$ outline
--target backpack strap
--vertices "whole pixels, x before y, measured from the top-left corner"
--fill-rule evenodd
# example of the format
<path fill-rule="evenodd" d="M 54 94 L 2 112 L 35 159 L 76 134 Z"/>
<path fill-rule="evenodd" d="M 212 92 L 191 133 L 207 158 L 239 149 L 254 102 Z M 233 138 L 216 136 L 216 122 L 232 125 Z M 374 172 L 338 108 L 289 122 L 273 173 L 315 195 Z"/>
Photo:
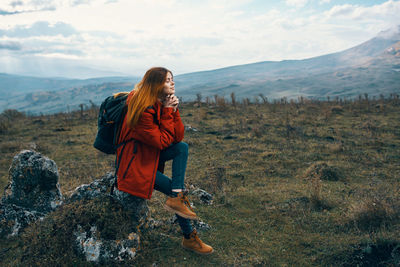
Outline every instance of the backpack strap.
<path fill-rule="evenodd" d="M 134 141 L 134 148 L 133 155 L 128 165 L 127 169 L 128 169 L 135 156 L 135 155 L 137 152 L 137 145 L 138 141 L 132 138 L 132 139 L 127 140 L 117 145 L 117 149 L 123 145 L 119 158 L 117 152 L 116 154 L 115 163 L 114 182 L 111 188 L 110 194 L 113 195 L 114 187 L 117 188 L 118 188 L 117 176 L 117 172 L 118 172 L 122 156 L 127 143 L 133 141 Z M 124 174 L 122 179 L 125 177 L 127 170 L 126 170 Z"/>

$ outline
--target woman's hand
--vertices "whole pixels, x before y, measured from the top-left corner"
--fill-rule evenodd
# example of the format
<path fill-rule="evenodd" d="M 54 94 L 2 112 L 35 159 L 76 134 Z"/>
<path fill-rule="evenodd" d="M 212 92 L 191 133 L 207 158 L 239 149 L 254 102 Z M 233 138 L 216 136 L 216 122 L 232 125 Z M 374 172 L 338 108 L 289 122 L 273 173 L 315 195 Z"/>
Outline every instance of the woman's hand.
<path fill-rule="evenodd" d="M 179 100 L 176 96 L 172 94 L 173 95 L 167 95 L 164 100 L 163 103 L 162 101 L 164 107 L 170 107 L 174 108 L 174 112 L 175 112 L 179 104 Z"/>

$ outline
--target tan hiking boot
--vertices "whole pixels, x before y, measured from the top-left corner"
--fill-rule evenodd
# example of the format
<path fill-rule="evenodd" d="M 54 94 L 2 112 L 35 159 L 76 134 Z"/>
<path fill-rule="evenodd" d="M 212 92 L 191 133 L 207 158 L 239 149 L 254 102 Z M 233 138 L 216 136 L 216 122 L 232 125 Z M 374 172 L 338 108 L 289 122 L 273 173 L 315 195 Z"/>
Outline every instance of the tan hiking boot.
<path fill-rule="evenodd" d="M 198 219 L 196 214 L 194 213 L 189 201 L 187 197 L 183 192 L 179 192 L 177 197 L 169 198 L 167 200 L 165 204 L 165 208 L 168 210 L 177 214 L 184 218 L 189 219 L 196 220 Z"/>
<path fill-rule="evenodd" d="M 213 252 L 213 248 L 210 246 L 201 241 L 197 234 L 197 232 L 196 230 L 192 230 L 194 231 L 190 234 L 190 238 L 188 239 L 187 240 L 184 236 L 182 242 L 182 246 L 186 249 L 193 251 L 199 254 L 210 254 Z"/>

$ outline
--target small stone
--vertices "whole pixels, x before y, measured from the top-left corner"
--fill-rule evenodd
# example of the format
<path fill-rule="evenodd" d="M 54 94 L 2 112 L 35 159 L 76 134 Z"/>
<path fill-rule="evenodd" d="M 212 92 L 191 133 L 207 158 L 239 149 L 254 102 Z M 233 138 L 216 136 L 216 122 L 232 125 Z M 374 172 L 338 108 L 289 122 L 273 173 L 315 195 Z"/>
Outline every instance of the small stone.
<path fill-rule="evenodd" d="M 206 231 L 211 230 L 211 226 L 208 224 L 200 220 L 194 220 L 193 223 L 195 228 L 199 231 Z"/>
<path fill-rule="evenodd" d="M 203 204 L 210 205 L 213 203 L 213 196 L 209 193 L 202 189 L 196 189 L 190 194 L 197 196 Z"/>
<path fill-rule="evenodd" d="M 173 224 L 174 224 L 178 222 L 178 219 L 176 215 L 174 214 L 173 216 L 169 218 L 167 222 L 172 225 Z"/>
<path fill-rule="evenodd" d="M 198 129 L 195 128 L 189 125 L 186 125 L 185 127 L 185 131 L 198 132 Z"/>

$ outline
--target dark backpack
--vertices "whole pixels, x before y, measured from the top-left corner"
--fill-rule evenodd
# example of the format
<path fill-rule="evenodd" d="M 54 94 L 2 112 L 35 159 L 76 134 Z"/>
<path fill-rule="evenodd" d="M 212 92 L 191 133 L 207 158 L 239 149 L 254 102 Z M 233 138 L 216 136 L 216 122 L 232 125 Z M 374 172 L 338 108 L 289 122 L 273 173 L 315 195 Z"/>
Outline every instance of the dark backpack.
<path fill-rule="evenodd" d="M 93 145 L 97 149 L 107 154 L 115 154 L 119 144 L 117 144 L 119 137 L 120 129 L 127 110 L 126 102 L 127 94 L 124 94 L 117 97 L 111 96 L 107 97 L 102 103 L 99 110 L 98 121 L 98 131 Z"/>
<path fill-rule="evenodd" d="M 114 187 L 118 188 L 117 183 L 117 174 L 122 155 L 124 151 L 126 143 L 133 141 L 135 142 L 134 151 L 127 168 L 128 169 L 132 162 L 137 150 L 137 141 L 131 139 L 118 143 L 121 128 L 123 120 L 127 112 L 127 108 L 126 101 L 128 94 L 122 94 L 116 97 L 112 96 L 107 97 L 102 103 L 99 110 L 98 121 L 98 131 L 93 145 L 97 149 L 107 154 L 116 154 L 117 149 L 121 146 L 123 146 L 120 153 L 120 157 L 115 159 L 115 180 L 110 193 L 113 195 Z M 127 171 L 126 169 L 122 179 L 126 176 Z M 147 108 L 153 108 L 152 106 Z"/>
<path fill-rule="evenodd" d="M 102 103 L 99 110 L 98 121 L 98 130 L 93 146 L 97 149 L 107 154 L 116 154 L 117 148 L 122 145 L 124 145 L 128 142 L 133 141 L 135 139 L 128 140 L 121 143 L 117 143 L 118 141 L 121 128 L 123 120 L 127 112 L 126 101 L 128 94 L 122 94 L 116 97 L 112 96 L 107 97 Z M 115 165 L 115 172 L 114 176 L 115 178 L 110 194 L 112 195 L 115 187 L 117 187 L 117 173 L 119 166 L 120 161 L 116 156 Z M 125 145 L 121 152 L 120 158 L 121 158 Z"/>

